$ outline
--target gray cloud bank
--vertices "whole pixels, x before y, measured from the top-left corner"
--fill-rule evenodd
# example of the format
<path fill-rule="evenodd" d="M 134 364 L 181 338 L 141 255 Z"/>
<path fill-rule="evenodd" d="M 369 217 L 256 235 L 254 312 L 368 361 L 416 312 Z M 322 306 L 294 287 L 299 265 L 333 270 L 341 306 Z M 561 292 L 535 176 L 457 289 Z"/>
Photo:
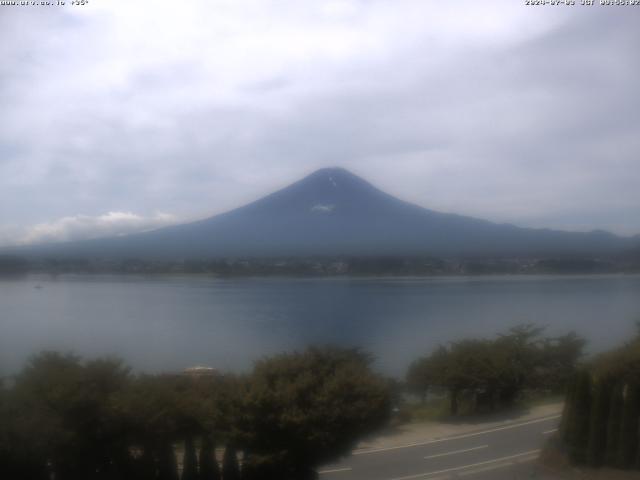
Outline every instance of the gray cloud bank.
<path fill-rule="evenodd" d="M 109 212 L 106 214 L 97 216 L 79 215 L 63 218 L 50 222 L 37 224 L 27 229 L 23 237 L 19 239 L 19 243 L 28 244 L 65 241 L 116 236 L 151 230 L 177 223 L 177 219 L 173 215 L 161 213 L 147 217 L 143 217 L 130 212 Z"/>
<path fill-rule="evenodd" d="M 527 226 L 585 230 L 600 228 L 624 234 L 640 233 L 640 104 L 639 7 L 530 8 L 514 1 L 427 3 L 421 0 L 255 1 L 128 2 L 111 0 L 77 8 L 0 7 L 0 241 L 5 244 L 50 239 L 74 239 L 131 232 L 218 213 L 261 196 L 323 166 L 344 166 L 389 192 L 425 207 Z"/>

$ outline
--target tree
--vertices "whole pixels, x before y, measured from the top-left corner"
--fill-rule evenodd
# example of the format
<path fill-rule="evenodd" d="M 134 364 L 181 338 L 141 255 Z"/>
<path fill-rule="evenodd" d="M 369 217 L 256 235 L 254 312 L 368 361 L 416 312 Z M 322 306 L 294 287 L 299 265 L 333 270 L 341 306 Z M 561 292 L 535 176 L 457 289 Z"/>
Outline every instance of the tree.
<path fill-rule="evenodd" d="M 591 415 L 589 423 L 589 437 L 587 451 L 587 463 L 593 467 L 600 467 L 604 462 L 605 458 L 607 435 L 607 423 L 609 411 L 609 405 L 611 397 L 611 382 L 606 379 L 600 379 L 595 382 L 594 389 L 593 402 L 591 410 Z"/>
<path fill-rule="evenodd" d="M 172 445 L 168 440 L 164 439 L 159 442 L 157 453 L 157 476 L 158 480 L 178 480 L 177 464 L 174 450 Z"/>
<path fill-rule="evenodd" d="M 506 334 L 500 335 L 494 343 L 494 349 L 498 352 L 502 359 L 499 370 L 499 394 L 501 403 L 507 406 L 512 406 L 523 389 L 529 386 L 534 386 L 539 377 L 538 373 L 543 364 L 544 358 L 541 346 L 543 342 L 540 336 L 545 329 L 531 324 L 525 324 L 510 329 Z"/>
<path fill-rule="evenodd" d="M 223 459 L 222 475 L 224 480 L 240 480 L 240 473 L 237 456 L 237 452 L 234 446 L 230 445 L 227 445 L 224 452 Z"/>
<path fill-rule="evenodd" d="M 444 387 L 449 393 L 451 415 L 459 414 L 460 398 L 470 398 L 473 412 L 483 409 L 495 410 L 496 406 L 512 407 L 524 389 L 561 390 L 575 372 L 585 342 L 573 333 L 558 338 L 541 338 L 543 329 L 530 325 L 522 325 L 511 329 L 506 333 L 493 340 L 479 339 L 467 339 L 454 342 L 447 347 L 440 346 L 435 352 L 414 362 L 406 374 L 407 385 L 412 391 L 424 395 L 430 387 Z"/>
<path fill-rule="evenodd" d="M 571 379 L 576 373 L 576 369 L 579 362 L 582 357 L 586 341 L 574 332 L 570 332 L 569 334 L 553 338 L 544 338 L 540 346 L 540 353 L 536 367 L 537 375 L 535 379 L 538 387 L 554 392 L 559 393 L 564 392 Z"/>
<path fill-rule="evenodd" d="M 31 359 L 16 379 L 13 391 L 14 413 L 17 442 L 23 443 L 24 452 L 30 452 L 30 461 L 37 470 L 49 469 L 60 480 L 83 479 L 98 475 L 124 475 L 130 468 L 125 435 L 114 420 L 111 411 L 111 400 L 114 394 L 121 389 L 128 379 L 129 371 L 118 360 L 108 359 L 96 360 L 83 364 L 77 356 L 46 352 Z"/>
<path fill-rule="evenodd" d="M 195 474 L 196 466 L 193 438 L 205 430 L 204 423 L 207 409 L 211 411 L 211 416 L 215 416 L 215 403 L 211 401 L 209 389 L 206 385 L 181 375 L 141 375 L 132 379 L 124 390 L 117 395 L 114 401 L 114 409 L 121 420 L 126 426 L 131 445 L 138 447 L 144 452 L 143 457 L 146 475 L 152 475 L 151 470 L 154 464 L 160 478 L 172 479 L 177 475 L 175 455 L 172 445 L 184 442 L 187 447 L 187 475 Z"/>
<path fill-rule="evenodd" d="M 573 420 L 574 410 L 575 388 L 576 384 L 575 378 L 568 384 L 566 393 L 562 416 L 560 421 L 559 430 L 560 437 L 565 443 L 569 443 L 569 437 L 570 427 Z"/>
<path fill-rule="evenodd" d="M 458 397 L 460 393 L 466 393 L 471 399 L 474 412 L 482 404 L 488 404 L 492 410 L 494 406 L 494 401 L 500 383 L 498 361 L 493 343 L 486 340 L 463 340 L 452 344 L 448 355 L 445 360 L 446 364 L 442 370 L 444 377 L 445 386 L 449 388 L 451 401 L 451 414 L 455 416 L 458 412 Z"/>
<path fill-rule="evenodd" d="M 215 444 L 210 434 L 203 435 L 199 458 L 200 459 L 199 463 L 200 467 L 199 472 L 199 476 L 200 480 L 220 480 L 220 472 L 218 463 L 215 454 Z"/>
<path fill-rule="evenodd" d="M 20 403 L 16 400 L 14 392 L 0 383 L 0 478 L 12 479 L 17 478 L 28 480 L 48 480 L 49 474 L 46 467 L 46 456 L 42 445 L 38 445 L 34 438 L 25 431 L 27 425 L 23 423 L 27 418 L 20 409 Z M 29 427 L 34 426 L 29 422 Z"/>
<path fill-rule="evenodd" d="M 429 388 L 438 387 L 446 389 L 449 394 L 451 415 L 457 415 L 459 408 L 459 397 L 463 391 L 474 388 L 477 384 L 473 379 L 478 376 L 472 363 L 469 362 L 473 349 L 477 352 L 480 348 L 481 341 L 460 341 L 452 344 L 449 348 L 440 345 L 431 355 L 422 358 L 412 364 L 407 375 L 409 386 L 415 391 L 426 393 Z"/>
<path fill-rule="evenodd" d="M 607 422 L 607 437 L 605 457 L 605 463 L 609 465 L 615 465 L 617 462 L 621 426 L 622 414 L 624 399 L 623 393 L 624 389 L 624 384 L 618 383 L 611 392 L 610 407 Z"/>
<path fill-rule="evenodd" d="M 606 465 L 627 468 L 640 468 L 640 335 L 622 347 L 598 356 L 583 370 L 577 376 L 567 395 L 566 405 L 561 424 L 561 436 L 568 448 L 571 461 L 575 463 L 587 463 L 592 466 Z"/>
<path fill-rule="evenodd" d="M 291 473 L 287 471 L 287 466 L 286 455 L 283 451 L 278 454 L 265 454 L 261 455 L 245 452 L 242 468 L 242 480 L 265 480 L 285 478 L 290 478 Z M 292 478 L 297 478 L 304 479 L 309 477 L 313 478 L 315 475 L 315 471 L 308 471 L 306 477 L 304 474 Z"/>
<path fill-rule="evenodd" d="M 434 353 L 429 356 L 422 357 L 411 364 L 406 375 L 406 384 L 410 391 L 419 395 L 424 403 L 429 389 L 435 386 L 441 386 L 444 382 L 443 368 L 446 366 L 446 359 L 448 352 L 445 347 L 440 346 Z"/>
<path fill-rule="evenodd" d="M 573 400 L 572 414 L 568 428 L 567 434 L 569 449 L 569 454 L 572 461 L 576 463 L 584 463 L 586 460 L 586 453 L 589 436 L 589 426 L 591 406 L 591 376 L 589 372 L 585 371 L 581 371 L 577 376 Z"/>
<path fill-rule="evenodd" d="M 192 436 L 188 435 L 185 440 L 184 445 L 183 470 L 182 473 L 181 480 L 198 480 L 198 464 L 195 447 Z"/>
<path fill-rule="evenodd" d="M 384 424 L 390 412 L 390 397 L 385 380 L 370 371 L 371 358 L 357 350 L 333 348 L 311 348 L 302 353 L 282 354 L 258 362 L 246 385 L 242 406 L 244 414 L 238 426 L 241 445 L 258 462 L 279 472 L 279 478 L 301 480 L 316 477 L 315 468 L 351 451 L 359 438 Z"/>
<path fill-rule="evenodd" d="M 620 438 L 618 448 L 618 465 L 624 468 L 629 468 L 634 466 L 638 447 L 638 433 L 640 413 L 640 390 L 638 385 L 631 383 L 625 386 L 624 393 L 624 398 L 621 419 Z"/>

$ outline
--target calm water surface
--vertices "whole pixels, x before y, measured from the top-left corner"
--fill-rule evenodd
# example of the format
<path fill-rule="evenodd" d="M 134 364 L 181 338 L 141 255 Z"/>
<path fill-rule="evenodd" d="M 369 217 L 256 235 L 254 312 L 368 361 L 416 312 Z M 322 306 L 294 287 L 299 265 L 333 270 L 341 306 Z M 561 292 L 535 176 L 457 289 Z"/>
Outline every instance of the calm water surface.
<path fill-rule="evenodd" d="M 546 324 L 552 334 L 574 330 L 588 338 L 591 351 L 603 350 L 627 339 L 634 331 L 634 322 L 640 319 L 640 276 L 601 276 L 579 277 L 552 276 L 373 279 L 349 278 L 327 279 L 222 279 L 188 276 L 76 276 L 31 276 L 19 279 L 0 279 L 0 375 L 17 371 L 28 356 L 43 349 L 71 350 L 85 356 L 116 354 L 138 370 L 155 371 L 174 370 L 201 363 L 224 370 L 242 371 L 250 368 L 252 361 L 266 354 L 299 348 L 309 344 L 334 344 L 363 347 L 377 356 L 377 367 L 385 373 L 401 375 L 413 359 L 431 350 L 436 344 L 468 336 L 490 336 L 520 323 Z"/>

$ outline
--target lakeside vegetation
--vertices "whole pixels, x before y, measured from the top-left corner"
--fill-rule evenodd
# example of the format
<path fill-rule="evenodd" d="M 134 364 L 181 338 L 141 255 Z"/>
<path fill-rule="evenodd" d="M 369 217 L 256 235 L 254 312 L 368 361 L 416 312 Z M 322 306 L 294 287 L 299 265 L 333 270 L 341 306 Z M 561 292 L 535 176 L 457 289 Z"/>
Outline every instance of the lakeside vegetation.
<path fill-rule="evenodd" d="M 585 341 L 574 333 L 556 337 L 543 336 L 544 329 L 531 325 L 521 325 L 493 339 L 464 339 L 438 348 L 432 353 L 417 360 L 409 367 L 406 377 L 406 384 L 409 389 L 423 400 L 414 411 L 423 414 L 443 415 L 443 398 L 447 399 L 449 415 L 472 414 L 513 408 L 516 404 L 534 396 L 541 397 L 556 397 L 564 393 L 566 386 L 574 375 L 582 358 Z"/>
<path fill-rule="evenodd" d="M 17 275 L 30 273 L 63 274 L 67 273 L 152 274 L 204 274 L 225 277 L 260 276 L 421 276 L 454 275 L 579 274 L 640 273 L 640 255 L 631 255 L 596 258 L 576 256 L 544 257 L 465 257 L 367 256 L 321 256 L 317 257 L 229 258 L 169 260 L 77 258 L 25 258 L 18 256 L 0 255 L 0 275 Z"/>
<path fill-rule="evenodd" d="M 636 337 L 618 349 L 599 355 L 574 376 L 569 388 L 559 436 L 552 448 L 565 453 L 572 464 L 598 468 L 607 467 L 635 470 L 640 470 L 640 326 Z"/>
<path fill-rule="evenodd" d="M 202 480 L 315 479 L 318 467 L 350 453 L 360 440 L 393 422 L 444 419 L 525 409 L 533 403 L 562 400 L 568 388 L 560 432 L 552 448 L 564 452 L 574 465 L 640 469 L 640 334 L 625 346 L 587 361 L 583 360 L 585 341 L 574 333 L 551 337 L 535 325 L 521 325 L 491 339 L 464 339 L 441 346 L 410 364 L 403 382 L 386 378 L 372 371 L 372 358 L 361 350 L 326 347 L 276 355 L 258 360 L 248 375 L 222 374 L 210 369 L 187 369 L 183 374 L 135 374 L 119 360 L 110 358 L 84 360 L 71 354 L 44 352 L 31 358 L 22 371 L 0 383 L 0 478 L 75 480 L 85 479 Z"/>
<path fill-rule="evenodd" d="M 196 369 L 183 374 L 134 375 L 120 360 L 106 358 L 85 361 L 75 355 L 44 352 L 32 358 L 18 375 L 4 381 L 0 399 L 0 477 L 42 480 L 55 476 L 56 480 L 104 479 L 193 480 L 251 480 L 273 478 L 297 480 L 317 478 L 317 467 L 348 454 L 362 437 L 388 424 L 391 418 L 401 422 L 408 394 L 432 399 L 417 408 L 430 408 L 430 402 L 446 399 L 450 416 L 507 409 L 527 399 L 531 392 L 547 395 L 560 391 L 567 380 L 574 375 L 585 342 L 573 334 L 554 338 L 542 336 L 543 330 L 527 324 L 516 328 L 492 340 L 467 339 L 444 346 L 411 364 L 404 383 L 390 380 L 371 371 L 371 357 L 359 350 L 328 347 L 272 356 L 258 361 L 248 375 L 222 374 Z"/>
<path fill-rule="evenodd" d="M 186 376 L 182 375 L 133 375 L 119 360 L 105 359 L 83 361 L 77 356 L 46 352 L 34 357 L 14 379 L 5 383 L 0 395 L 0 477 L 27 480 L 85 480 L 89 479 L 184 480 L 244 480 L 273 478 L 297 480 L 316 478 L 316 466 L 350 452 L 360 437 L 384 425 L 390 413 L 390 399 L 387 381 L 370 370 L 370 358 L 360 351 L 331 348 L 312 348 L 302 353 L 284 354 L 260 360 L 249 375 Z M 222 463 L 218 463 L 215 456 L 216 446 L 224 449 Z M 176 450 L 182 451 L 182 472 L 179 476 Z"/>

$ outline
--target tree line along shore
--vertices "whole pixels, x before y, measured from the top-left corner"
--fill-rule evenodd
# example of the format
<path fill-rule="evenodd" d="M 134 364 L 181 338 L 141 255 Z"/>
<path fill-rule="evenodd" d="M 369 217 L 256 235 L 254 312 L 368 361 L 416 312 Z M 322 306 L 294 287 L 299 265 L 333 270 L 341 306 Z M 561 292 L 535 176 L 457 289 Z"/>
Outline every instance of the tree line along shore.
<path fill-rule="evenodd" d="M 566 454 L 571 463 L 595 468 L 610 467 L 623 469 L 640 470 L 640 334 L 620 348 L 600 355 L 587 364 L 577 373 L 569 384 L 559 436 L 551 447 Z"/>
<path fill-rule="evenodd" d="M 0 275 L 21 275 L 29 273 L 43 273 L 55 275 L 68 273 L 149 274 L 203 274 L 221 276 L 369 276 L 373 275 L 404 276 L 519 274 L 581 274 L 640 273 L 640 254 L 603 257 L 568 256 L 550 257 L 504 257 L 490 258 L 484 257 L 446 258 L 422 256 L 418 257 L 390 256 L 302 257 L 256 258 L 225 258 L 172 260 L 127 258 L 119 259 L 97 258 L 28 258 L 12 255 L 0 255 Z"/>
<path fill-rule="evenodd" d="M 548 447 L 565 453 L 571 462 L 593 466 L 612 465 L 619 468 L 640 468 L 640 336 L 618 350 L 584 361 L 584 341 L 574 333 L 552 338 L 533 325 L 521 325 L 491 339 L 466 339 L 443 345 L 411 364 L 403 382 L 383 377 L 373 370 L 371 356 L 361 350 L 330 347 L 312 347 L 300 352 L 284 353 L 259 360 L 247 374 L 225 374 L 206 369 L 193 369 L 184 374 L 134 374 L 120 359 L 104 358 L 85 360 L 72 354 L 44 352 L 32 357 L 17 375 L 3 380 L 0 397 L 0 478 L 18 478 L 26 480 L 134 479 L 151 480 L 251 480 L 277 478 L 285 480 L 316 479 L 318 467 L 348 454 L 362 438 L 394 422 L 406 421 L 417 407 L 435 401 L 447 404 L 448 417 L 497 411 L 516 407 L 531 396 L 568 395 L 560 434 Z"/>

